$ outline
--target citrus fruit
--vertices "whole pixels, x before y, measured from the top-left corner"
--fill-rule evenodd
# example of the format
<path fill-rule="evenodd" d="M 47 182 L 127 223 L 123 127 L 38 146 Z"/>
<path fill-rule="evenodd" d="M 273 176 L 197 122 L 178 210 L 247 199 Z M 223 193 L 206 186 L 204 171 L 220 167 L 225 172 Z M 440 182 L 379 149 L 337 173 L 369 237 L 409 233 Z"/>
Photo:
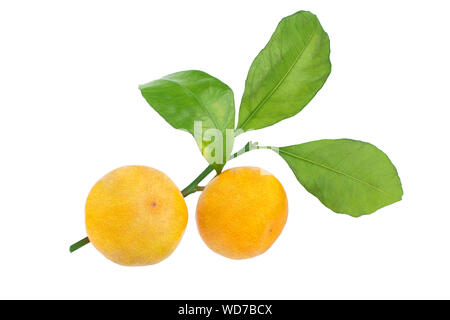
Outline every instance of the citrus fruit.
<path fill-rule="evenodd" d="M 93 187 L 88 196 L 85 209 L 86 227 L 90 242 L 107 258 L 121 265 L 132 266 L 148 265 L 157 263 L 169 256 L 177 246 L 184 232 L 188 218 L 188 213 L 185 201 L 180 191 L 167 175 L 155 169 L 144 166 L 125 166 L 112 171 L 99 180 Z"/>
<path fill-rule="evenodd" d="M 286 222 L 288 213 L 288 204 L 285 192 L 280 182 L 271 174 L 263 169 L 252 167 L 239 167 L 224 171 L 210 182 L 199 197 L 196 213 L 197 224 L 200 235 L 208 247 L 217 253 L 229 258 L 236 259 L 250 258 L 261 254 L 268 250 L 280 234 Z"/>

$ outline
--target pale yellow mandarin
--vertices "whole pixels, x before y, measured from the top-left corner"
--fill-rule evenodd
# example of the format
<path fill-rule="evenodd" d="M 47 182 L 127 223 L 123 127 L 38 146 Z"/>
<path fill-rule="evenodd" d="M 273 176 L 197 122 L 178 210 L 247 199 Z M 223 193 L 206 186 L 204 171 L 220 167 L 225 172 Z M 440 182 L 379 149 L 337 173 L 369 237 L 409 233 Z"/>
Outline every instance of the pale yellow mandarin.
<path fill-rule="evenodd" d="M 288 214 L 288 204 L 285 192 L 279 181 L 272 175 L 265 170 L 253 167 L 240 167 L 227 170 L 215 178 L 208 184 L 198 200 L 196 215 L 198 229 L 202 238 L 210 249 L 226 257 L 234 259 L 241 259 L 250 258 L 261 254 L 268 250 L 280 234 L 286 222 Z"/>
<path fill-rule="evenodd" d="M 155 169 L 144 166 L 126 166 L 114 170 L 106 175 L 95 184 L 88 196 L 85 209 L 86 217 L 86 228 L 90 242 L 107 258 L 121 265 L 136 266 L 155 264 L 168 257 L 176 248 L 184 232 L 188 218 L 188 213 L 185 201 L 180 191 L 167 175 Z"/>

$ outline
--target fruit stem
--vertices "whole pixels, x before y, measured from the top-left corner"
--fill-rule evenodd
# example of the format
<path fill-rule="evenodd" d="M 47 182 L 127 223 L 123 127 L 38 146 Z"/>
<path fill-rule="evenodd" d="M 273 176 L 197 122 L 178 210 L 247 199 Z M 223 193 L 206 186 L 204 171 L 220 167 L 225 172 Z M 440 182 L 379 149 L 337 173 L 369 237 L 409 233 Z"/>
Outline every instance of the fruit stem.
<path fill-rule="evenodd" d="M 182 195 L 185 197 L 189 195 L 198 191 L 201 191 L 205 188 L 199 188 L 198 185 L 202 180 L 206 178 L 214 169 L 210 164 L 202 173 L 189 184 L 186 188 L 182 190 Z M 237 157 L 242 154 L 252 150 L 258 148 L 258 143 L 256 142 L 248 142 L 245 146 L 235 153 L 230 156 L 228 160 L 231 160 Z"/>
<path fill-rule="evenodd" d="M 211 173 L 214 169 L 212 165 L 209 165 L 202 173 L 189 184 L 186 188 L 182 190 L 181 194 L 185 197 L 197 191 L 198 185 L 203 179 Z"/>
<path fill-rule="evenodd" d="M 183 197 L 187 197 L 189 195 L 198 191 L 203 191 L 204 187 L 197 185 L 202 181 L 215 169 L 210 165 L 204 169 L 188 186 L 181 191 Z M 249 141 L 245 146 L 235 153 L 230 156 L 228 160 L 231 160 L 239 156 L 244 153 L 248 152 L 255 149 L 263 148 L 265 147 L 258 147 L 258 143 Z M 84 246 L 90 242 L 87 236 L 85 238 L 75 243 L 70 246 L 70 251 L 71 253 L 79 249 Z"/>

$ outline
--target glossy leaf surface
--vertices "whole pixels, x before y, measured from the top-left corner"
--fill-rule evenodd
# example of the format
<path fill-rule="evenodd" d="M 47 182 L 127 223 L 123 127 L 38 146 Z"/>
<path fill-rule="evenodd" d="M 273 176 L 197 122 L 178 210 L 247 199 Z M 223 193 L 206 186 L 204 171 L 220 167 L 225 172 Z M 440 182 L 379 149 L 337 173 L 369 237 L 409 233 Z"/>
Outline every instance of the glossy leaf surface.
<path fill-rule="evenodd" d="M 315 15 L 305 11 L 300 11 L 281 20 L 270 40 L 264 49 L 260 52 L 251 65 L 246 81 L 239 113 L 238 129 L 245 131 L 263 128 L 295 115 L 303 109 L 322 87 L 331 71 L 329 38 Z"/>
<path fill-rule="evenodd" d="M 148 103 L 171 125 L 175 128 L 185 130 L 193 135 L 202 153 L 210 164 L 219 172 L 222 168 L 231 152 L 234 136 L 226 133 L 226 129 L 234 130 L 235 112 L 233 91 L 221 81 L 202 71 L 191 70 L 174 73 L 140 86 L 141 93 Z"/>
<path fill-rule="evenodd" d="M 360 141 L 345 139 L 337 140 L 319 140 L 297 145 L 279 148 L 279 154 L 288 164 L 301 184 L 311 193 L 319 199 L 325 206 L 338 213 L 344 213 L 356 217 L 371 213 L 385 206 L 401 200 L 403 193 L 400 179 L 394 166 L 386 154 L 371 144 Z"/>

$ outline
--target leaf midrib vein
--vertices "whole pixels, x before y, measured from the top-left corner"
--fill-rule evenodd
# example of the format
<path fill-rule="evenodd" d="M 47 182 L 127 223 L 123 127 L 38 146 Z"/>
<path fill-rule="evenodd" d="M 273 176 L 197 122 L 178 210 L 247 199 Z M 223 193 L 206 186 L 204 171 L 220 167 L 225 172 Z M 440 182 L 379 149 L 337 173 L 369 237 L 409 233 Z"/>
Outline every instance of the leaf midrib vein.
<path fill-rule="evenodd" d="M 309 45 L 318 28 L 318 23 L 315 19 L 315 26 L 313 31 L 307 41 L 305 45 L 296 57 L 293 63 L 285 74 L 280 80 L 277 84 L 264 98 L 257 106 L 247 117 L 246 119 L 239 128 L 243 128 L 247 123 L 262 107 L 270 98 L 275 92 L 283 83 L 294 67 L 298 62 L 300 58 L 303 54 L 306 49 Z"/>
<path fill-rule="evenodd" d="M 279 152 L 283 153 L 290 156 L 298 159 L 312 164 L 323 168 L 331 171 L 349 178 L 353 180 L 366 185 L 379 192 L 383 193 L 392 197 L 394 197 L 393 195 L 371 184 L 366 181 L 362 180 L 344 172 L 338 170 L 325 165 L 306 158 L 297 155 L 283 150 L 279 148 Z"/>
<path fill-rule="evenodd" d="M 175 84 L 181 87 L 191 94 L 191 95 L 197 102 L 201 107 L 207 114 L 213 123 L 215 127 L 216 128 L 220 129 L 222 131 L 225 129 L 219 126 L 218 125 L 215 118 L 211 115 L 210 111 L 204 106 L 194 92 L 187 87 L 179 83 L 178 81 L 170 79 L 164 78 L 163 79 L 163 80 L 174 83 Z"/>

